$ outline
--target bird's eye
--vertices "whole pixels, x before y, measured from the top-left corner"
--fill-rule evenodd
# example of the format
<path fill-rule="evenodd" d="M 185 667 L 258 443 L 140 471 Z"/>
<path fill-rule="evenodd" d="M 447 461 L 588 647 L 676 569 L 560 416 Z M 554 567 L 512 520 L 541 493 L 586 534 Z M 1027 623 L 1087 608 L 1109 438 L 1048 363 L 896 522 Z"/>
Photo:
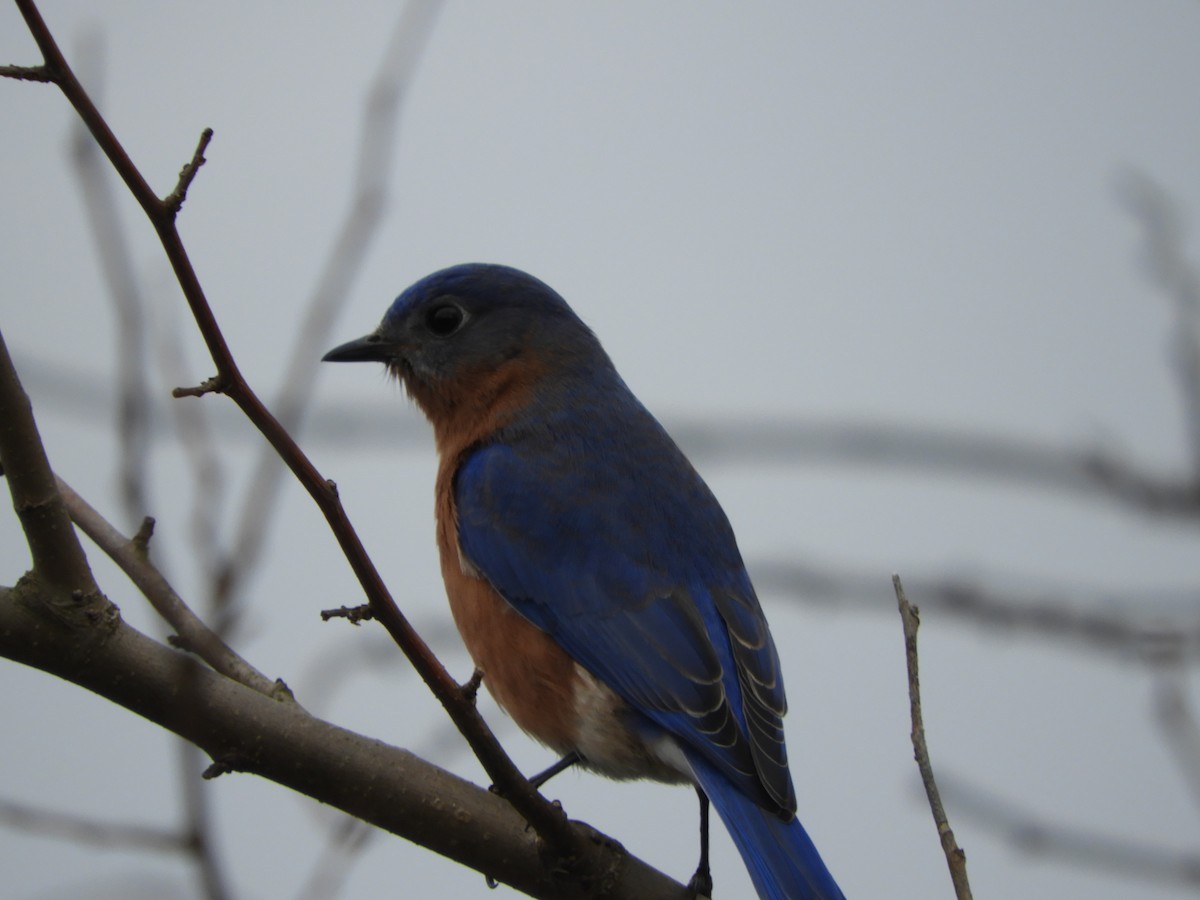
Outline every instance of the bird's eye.
<path fill-rule="evenodd" d="M 466 317 L 464 311 L 458 306 L 448 303 L 443 303 L 432 308 L 426 315 L 426 325 L 433 334 L 440 337 L 446 337 L 457 331 L 465 321 Z"/>

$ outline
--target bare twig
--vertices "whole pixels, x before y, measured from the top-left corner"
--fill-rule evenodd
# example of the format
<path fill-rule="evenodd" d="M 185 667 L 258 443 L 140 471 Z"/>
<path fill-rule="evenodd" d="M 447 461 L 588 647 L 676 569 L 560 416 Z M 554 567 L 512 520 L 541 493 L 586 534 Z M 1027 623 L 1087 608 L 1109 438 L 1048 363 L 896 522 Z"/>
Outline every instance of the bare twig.
<path fill-rule="evenodd" d="M 175 387 L 172 392 L 173 398 L 178 399 L 189 397 L 199 398 L 212 393 L 227 393 L 228 379 L 219 375 L 206 379 L 197 386 Z"/>
<path fill-rule="evenodd" d="M 369 845 L 378 832 L 363 822 L 352 818 L 341 817 L 329 830 L 325 846 L 312 868 L 310 879 L 299 895 L 299 900 L 325 900 L 338 896 L 353 863 Z"/>
<path fill-rule="evenodd" d="M 238 415 L 236 430 L 231 422 L 227 432 L 241 436 L 245 435 L 244 422 L 235 408 L 199 403 L 169 403 L 169 410 L 174 423 L 179 444 L 192 470 L 193 497 L 189 522 L 190 536 L 203 572 L 215 571 L 220 559 L 219 532 L 226 482 L 222 461 L 217 449 L 217 434 L 212 422 L 213 412 L 226 412 Z M 185 371 L 185 347 L 180 334 L 180 326 L 174 305 L 164 304 L 165 314 L 157 320 L 159 324 L 155 337 L 158 364 L 164 383 L 177 384 L 183 380 Z M 223 630 L 218 626 L 215 630 L 220 635 Z"/>
<path fill-rule="evenodd" d="M 0 799 L 0 824 L 29 833 L 36 833 L 100 847 L 130 849 L 158 852 L 185 852 L 189 850 L 188 840 L 185 836 L 160 828 L 122 823 L 54 812 Z"/>
<path fill-rule="evenodd" d="M 893 575 L 893 585 L 903 625 L 912 725 L 911 738 L 915 756 L 958 900 L 969 900 L 972 896 L 967 874 L 965 853 L 958 845 L 948 821 L 933 773 L 925 735 L 921 705 L 918 666 L 917 633 L 919 626 L 919 610 L 908 603 L 899 575 Z"/>
<path fill-rule="evenodd" d="M 1119 193 L 1132 213 L 1140 220 L 1145 232 L 1145 260 L 1150 275 L 1174 306 L 1176 321 L 1173 333 L 1177 379 L 1181 393 L 1184 417 L 1190 439 L 1193 477 L 1200 482 L 1200 272 L 1188 261 L 1184 249 L 1184 230 L 1180 215 L 1165 190 L 1145 174 L 1130 171 L 1119 183 Z"/>
<path fill-rule="evenodd" d="M 101 269 L 114 310 L 118 396 L 116 426 L 120 491 L 127 527 L 141 519 L 151 507 L 147 487 L 150 407 L 145 369 L 145 307 L 113 193 L 110 187 L 110 174 L 104 165 L 96 143 L 77 117 L 71 135 L 72 156 Z M 99 85 L 103 71 L 100 38 L 93 35 L 80 44 L 81 69 L 89 72 L 89 82 Z"/>
<path fill-rule="evenodd" d="M 1177 661 L 1161 666 L 1156 673 L 1154 688 L 1155 712 L 1167 748 L 1172 751 L 1178 768 L 1191 793 L 1193 804 L 1200 808 L 1200 726 L 1197 721 L 1193 704 L 1188 695 L 1186 669 Z"/>
<path fill-rule="evenodd" d="M 234 896 L 228 885 L 228 878 L 220 861 L 212 812 L 212 798 L 202 779 L 195 776 L 203 767 L 203 752 L 195 745 L 185 740 L 176 741 L 178 747 L 179 779 L 183 794 L 188 842 L 192 852 L 192 859 L 198 871 L 206 900 L 227 900 Z M 189 670 L 185 687 L 189 697 L 196 695 Z"/>
<path fill-rule="evenodd" d="M 0 65 L 0 77 L 33 82 L 48 83 L 54 81 L 53 77 L 46 66 Z"/>
<path fill-rule="evenodd" d="M 181 170 L 176 187 L 163 201 L 172 216 L 177 216 L 186 199 L 187 191 L 197 174 L 199 169 L 206 161 L 204 153 L 212 139 L 214 133 L 212 128 L 205 128 L 202 132 L 192 158 Z"/>
<path fill-rule="evenodd" d="M 352 624 L 357 625 L 364 621 L 370 621 L 375 617 L 370 605 L 362 605 L 354 607 L 343 606 L 335 609 L 321 610 L 321 619 L 327 621 L 337 618 L 347 619 Z"/>
<path fill-rule="evenodd" d="M 71 519 L 85 533 L 119 566 L 150 602 L 153 607 L 176 632 L 186 648 L 201 658 L 216 671 L 258 692 L 275 699 L 292 701 L 291 692 L 280 682 L 267 678 L 222 641 L 189 607 L 148 559 L 142 542 L 123 536 L 63 480 L 57 479 L 57 485 Z"/>

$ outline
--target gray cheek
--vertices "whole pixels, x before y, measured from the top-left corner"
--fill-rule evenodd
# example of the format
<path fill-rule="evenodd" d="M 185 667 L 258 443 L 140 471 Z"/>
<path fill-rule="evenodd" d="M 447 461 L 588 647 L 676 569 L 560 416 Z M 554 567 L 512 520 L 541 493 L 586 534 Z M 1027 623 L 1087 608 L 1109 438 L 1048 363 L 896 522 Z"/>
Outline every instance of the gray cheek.
<path fill-rule="evenodd" d="M 431 360 L 424 355 L 415 355 L 405 359 L 400 367 L 404 377 L 412 377 L 425 384 L 430 384 L 445 377 L 445 364 L 436 360 Z"/>

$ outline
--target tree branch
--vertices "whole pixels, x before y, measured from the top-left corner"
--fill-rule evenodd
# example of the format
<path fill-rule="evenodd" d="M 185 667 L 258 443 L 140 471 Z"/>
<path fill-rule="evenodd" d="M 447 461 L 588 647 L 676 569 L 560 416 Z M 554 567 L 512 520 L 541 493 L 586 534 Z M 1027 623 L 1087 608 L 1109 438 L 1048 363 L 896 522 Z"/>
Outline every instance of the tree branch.
<path fill-rule="evenodd" d="M 1167 749 L 1172 753 L 1179 771 L 1191 794 L 1193 805 L 1200 807 L 1200 730 L 1188 690 L 1188 672 L 1180 660 L 1164 663 L 1155 673 L 1153 691 L 1155 716 Z"/>
<path fill-rule="evenodd" d="M 190 849 L 186 837 L 165 829 L 94 819 L 39 809 L 23 804 L 0 799 L 0 824 L 29 833 L 36 833 L 106 848 L 137 849 L 155 852 L 186 852 Z"/>
<path fill-rule="evenodd" d="M 153 520 L 147 519 L 142 531 L 132 540 L 124 537 L 62 479 L 57 479 L 58 488 L 72 521 L 119 566 L 167 623 L 175 630 L 182 648 L 194 653 L 219 673 L 273 699 L 294 701 L 291 693 L 281 681 L 273 681 L 261 673 L 222 641 L 190 608 L 149 560 L 148 547 Z"/>
<path fill-rule="evenodd" d="M 1129 171 L 1119 183 L 1119 193 L 1132 214 L 1139 219 L 1144 231 L 1146 264 L 1150 275 L 1173 306 L 1176 315 L 1174 334 L 1175 368 L 1190 445 L 1193 477 L 1200 482 L 1200 274 L 1188 260 L 1184 250 L 1185 234 L 1182 218 L 1166 191 L 1145 174 Z"/>
<path fill-rule="evenodd" d="M 683 899 L 687 889 L 626 853 L 616 843 L 582 824 L 569 825 L 587 855 L 581 869 L 594 874 L 591 881 L 557 868 L 545 855 L 545 846 L 506 801 L 406 752 L 316 719 L 292 703 L 279 702 L 198 666 L 188 657 L 159 644 L 119 620 L 107 630 L 93 629 L 85 616 L 79 615 L 66 627 L 35 612 L 48 599 L 37 584 L 26 581 L 12 589 L 0 588 L 0 655 L 43 670 L 95 692 L 199 746 L 225 770 L 258 774 L 437 852 L 538 898 L 638 897 Z"/>
<path fill-rule="evenodd" d="M 176 228 L 174 210 L 154 193 L 107 124 L 68 65 L 32 0 L 15 1 L 42 53 L 47 71 L 86 125 L 152 223 L 218 371 L 202 392 L 218 391 L 230 397 L 270 443 L 320 508 L 379 619 L 405 654 L 463 734 L 498 790 L 520 813 L 559 858 L 559 864 L 589 859 L 588 846 L 568 824 L 563 811 L 545 800 L 512 763 L 476 709 L 400 611 L 341 506 L 334 483 L 322 477 L 282 424 L 269 412 L 244 379 L 223 336 Z"/>
<path fill-rule="evenodd" d="M 926 742 L 921 704 L 918 668 L 917 633 L 919 626 L 919 610 L 908 603 L 899 575 L 893 575 L 893 585 L 903 625 L 908 679 L 912 727 L 911 736 L 915 756 L 958 900 L 971 900 L 972 895 L 967 874 L 965 853 L 958 845 L 948 821 L 934 776 Z"/>
<path fill-rule="evenodd" d="M 53 79 L 46 66 L 34 66 L 0 65 L 0 77 L 19 80 L 42 83 L 51 83 Z"/>
<path fill-rule="evenodd" d="M 212 139 L 214 133 L 212 128 L 205 128 L 202 132 L 192 158 L 181 170 L 176 187 L 166 198 L 162 201 L 172 217 L 176 217 L 181 209 L 186 199 L 187 192 L 199 169 L 206 161 L 204 153 Z"/>
<path fill-rule="evenodd" d="M 127 528 L 142 519 L 151 507 L 147 487 L 148 475 L 150 403 L 145 374 L 146 339 L 145 308 L 113 187 L 109 171 L 96 143 L 77 116 L 70 130 L 71 156 L 80 187 L 80 194 L 114 316 L 114 356 L 117 372 L 115 392 L 106 377 L 101 383 L 116 397 L 115 432 L 119 443 L 118 466 L 120 493 Z M 103 45 L 99 34 L 91 33 L 79 43 L 80 69 L 86 73 L 95 92 L 103 82 Z"/>
<path fill-rule="evenodd" d="M 61 499 L 33 417 L 32 407 L 10 358 L 2 334 L 0 334 L 0 438 L 0 464 L 7 479 L 14 507 L 22 526 L 32 556 L 33 570 L 44 583 L 57 589 L 64 600 L 72 595 L 99 597 L 99 591 Z"/>

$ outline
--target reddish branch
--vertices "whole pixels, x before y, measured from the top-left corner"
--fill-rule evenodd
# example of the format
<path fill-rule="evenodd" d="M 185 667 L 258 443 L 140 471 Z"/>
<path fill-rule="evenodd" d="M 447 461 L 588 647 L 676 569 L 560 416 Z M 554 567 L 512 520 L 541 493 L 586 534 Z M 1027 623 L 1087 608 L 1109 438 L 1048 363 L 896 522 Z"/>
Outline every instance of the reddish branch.
<path fill-rule="evenodd" d="M 182 169 L 176 188 L 165 199 L 157 197 L 74 75 L 32 0 L 15 0 L 43 56 L 44 65 L 35 69 L 17 68 L 18 77 L 29 77 L 35 71 L 60 88 L 147 216 L 157 233 L 218 373 L 198 388 L 185 389 L 177 394 L 223 393 L 233 400 L 278 453 L 321 510 L 369 600 L 375 617 L 382 623 L 455 722 L 498 789 L 561 859 L 593 859 L 584 839 L 570 827 L 562 810 L 544 800 L 510 761 L 469 698 L 445 670 L 396 605 L 340 504 L 334 483 L 322 477 L 278 420 L 269 412 L 245 381 L 223 336 L 177 230 L 175 221 L 186 191 L 203 160 L 203 151 L 212 133 L 206 130 L 190 163 Z"/>

